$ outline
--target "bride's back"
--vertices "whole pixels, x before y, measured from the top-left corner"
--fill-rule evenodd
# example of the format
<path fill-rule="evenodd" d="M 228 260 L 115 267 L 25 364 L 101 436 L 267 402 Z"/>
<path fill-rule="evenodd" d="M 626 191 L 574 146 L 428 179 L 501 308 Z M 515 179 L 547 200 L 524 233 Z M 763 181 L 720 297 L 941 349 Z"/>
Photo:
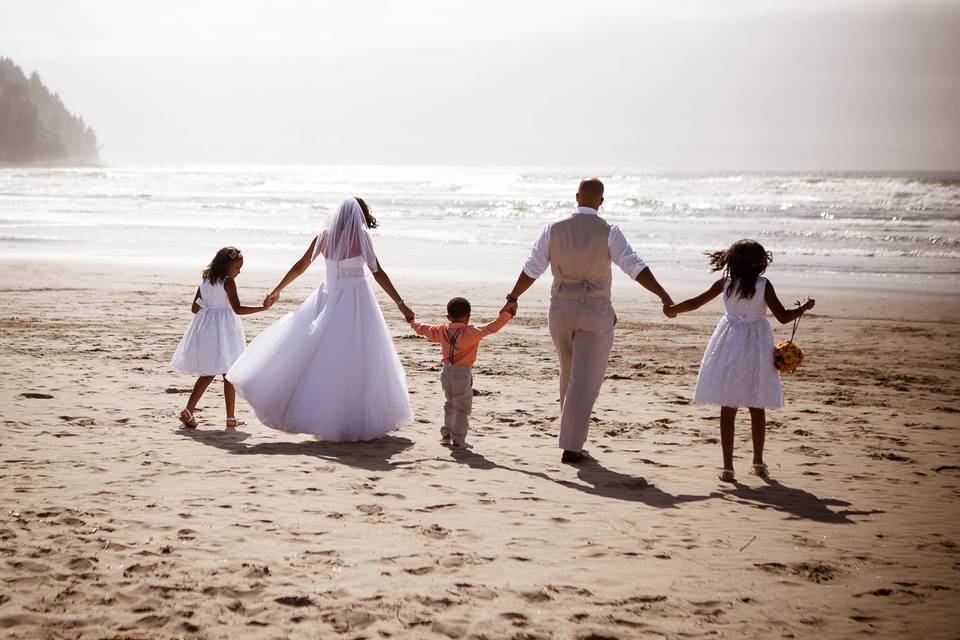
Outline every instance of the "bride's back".
<path fill-rule="evenodd" d="M 318 237 L 318 247 L 317 252 L 323 256 L 325 260 L 341 261 L 361 256 L 363 255 L 363 250 L 358 236 L 354 236 L 346 241 L 335 239 L 333 243 L 328 242 L 327 237 L 329 231 L 325 230 Z M 330 251 L 331 245 L 336 246 L 336 251 Z"/>

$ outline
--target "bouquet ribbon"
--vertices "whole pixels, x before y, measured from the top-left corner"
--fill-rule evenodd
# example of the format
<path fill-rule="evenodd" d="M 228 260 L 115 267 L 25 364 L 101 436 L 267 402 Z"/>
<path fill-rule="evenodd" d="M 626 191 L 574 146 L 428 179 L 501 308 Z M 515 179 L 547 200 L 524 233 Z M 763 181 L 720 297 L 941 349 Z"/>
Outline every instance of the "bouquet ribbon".
<path fill-rule="evenodd" d="M 800 320 L 803 314 L 800 314 L 794 321 L 793 327 L 792 331 L 791 336 L 788 341 L 792 343 L 794 339 Z M 797 300 L 796 304 L 798 307 L 803 305 Z"/>

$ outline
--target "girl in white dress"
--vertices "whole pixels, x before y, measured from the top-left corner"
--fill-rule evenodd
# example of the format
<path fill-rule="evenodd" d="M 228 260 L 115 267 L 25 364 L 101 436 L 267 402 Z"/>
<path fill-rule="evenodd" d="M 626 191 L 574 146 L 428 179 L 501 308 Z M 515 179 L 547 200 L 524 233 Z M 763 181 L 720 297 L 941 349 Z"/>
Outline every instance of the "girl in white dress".
<path fill-rule="evenodd" d="M 368 230 L 377 226 L 364 201 L 354 197 L 342 202 L 325 230 L 318 235 L 269 296 L 268 300 L 277 300 L 282 290 L 307 270 L 317 257 L 322 255 L 326 270 L 325 282 L 306 299 L 297 310 L 284 316 L 259 335 L 228 371 L 227 377 L 264 425 L 281 431 L 307 433 L 334 442 L 371 440 L 412 421 L 405 374 L 380 309 L 365 276 L 365 266 L 408 321 L 415 316 L 405 304 L 376 258 Z"/>
<path fill-rule="evenodd" d="M 171 361 L 171 367 L 178 371 L 198 376 L 187 405 L 180 414 L 180 420 L 186 428 L 197 428 L 197 423 L 193 413 L 205 390 L 216 376 L 225 374 L 245 348 L 245 335 L 238 315 L 246 315 L 269 309 L 273 302 L 269 300 L 259 307 L 242 306 L 239 301 L 235 280 L 243 266 L 243 255 L 235 247 L 225 247 L 219 250 L 211 262 L 204 270 L 191 307 L 194 316 Z M 235 417 L 235 390 L 224 376 L 224 395 L 226 407 L 226 427 L 232 429 L 243 425 Z"/>
<path fill-rule="evenodd" d="M 739 240 L 728 249 L 708 254 L 713 271 L 723 271 L 723 275 L 703 294 L 676 304 L 664 306 L 664 313 L 670 317 L 699 308 L 722 293 L 726 312 L 714 330 L 701 361 L 694 398 L 697 403 L 719 405 L 723 464 L 719 477 L 723 481 L 734 482 L 733 451 L 735 418 L 740 407 L 748 407 L 751 418 L 753 450 L 752 474 L 767 478 L 769 473 L 767 465 L 762 461 L 765 436 L 765 408 L 778 408 L 784 406 L 779 377 L 773 361 L 774 340 L 771 327 L 765 315 L 768 308 L 780 323 L 791 322 L 815 305 L 811 298 L 795 309 L 786 310 L 777 296 L 771 283 L 762 276 L 773 257 L 757 241 Z"/>

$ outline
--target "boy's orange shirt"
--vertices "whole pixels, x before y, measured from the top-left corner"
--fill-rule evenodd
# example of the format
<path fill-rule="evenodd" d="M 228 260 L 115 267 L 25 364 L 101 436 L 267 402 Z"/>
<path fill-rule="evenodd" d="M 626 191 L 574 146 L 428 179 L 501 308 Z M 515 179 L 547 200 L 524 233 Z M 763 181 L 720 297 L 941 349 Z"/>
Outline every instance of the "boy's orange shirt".
<path fill-rule="evenodd" d="M 409 323 L 412 329 L 418 334 L 425 337 L 432 342 L 440 344 L 442 348 L 442 364 L 450 364 L 472 366 L 476 361 L 479 343 L 484 338 L 497 332 L 506 325 L 513 316 L 508 311 L 502 311 L 497 319 L 485 325 L 470 325 L 462 323 L 450 323 L 443 325 L 427 325 L 413 321 Z M 451 363 L 451 345 L 453 345 L 453 360 Z"/>

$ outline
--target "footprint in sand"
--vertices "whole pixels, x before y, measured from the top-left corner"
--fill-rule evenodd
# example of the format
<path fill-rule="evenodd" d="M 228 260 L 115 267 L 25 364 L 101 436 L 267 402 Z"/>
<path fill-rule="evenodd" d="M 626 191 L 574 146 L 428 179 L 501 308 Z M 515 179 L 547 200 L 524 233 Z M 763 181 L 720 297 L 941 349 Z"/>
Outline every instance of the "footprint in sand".
<path fill-rule="evenodd" d="M 371 611 L 348 605 L 346 607 L 323 613 L 320 617 L 323 621 L 333 627 L 334 631 L 341 634 L 349 632 L 355 632 L 364 629 L 381 618 L 380 615 Z"/>
<path fill-rule="evenodd" d="M 67 567 L 72 571 L 78 573 L 86 572 L 95 567 L 98 560 L 95 558 L 89 558 L 77 557 L 79 558 L 74 558 L 67 562 Z"/>
<path fill-rule="evenodd" d="M 157 629 L 168 624 L 170 620 L 168 616 L 149 615 L 141 618 L 136 621 L 136 626 L 130 627 L 121 627 L 122 630 L 134 629 L 139 626 Z"/>
<path fill-rule="evenodd" d="M 468 565 L 472 565 L 483 564 L 491 561 L 495 558 L 486 558 L 478 556 L 475 554 L 468 554 L 456 552 L 437 560 L 437 564 L 445 568 L 457 568 Z"/>
<path fill-rule="evenodd" d="M 787 575 L 794 575 L 819 584 L 832 581 L 840 572 L 838 568 L 822 562 L 810 561 L 812 562 L 804 562 L 785 564 L 777 562 L 755 563 L 754 566 L 762 570 L 772 573 Z"/>
<path fill-rule="evenodd" d="M 158 567 L 160 563 L 146 564 L 141 564 L 137 563 L 126 567 L 123 571 L 123 576 L 128 577 L 153 573 Z"/>
<path fill-rule="evenodd" d="M 517 612 L 506 612 L 499 614 L 500 617 L 510 622 L 515 626 L 520 627 L 528 626 L 529 622 L 529 617 L 523 613 Z"/>
<path fill-rule="evenodd" d="M 899 462 L 912 462 L 912 458 L 891 452 L 876 452 L 871 454 L 870 453 L 870 458 L 877 460 L 887 460 Z"/>
<path fill-rule="evenodd" d="M 458 593 L 470 599 L 486 601 L 492 601 L 500 596 L 499 592 L 485 585 L 476 585 L 469 583 L 455 583 L 455 587 Z"/>
<path fill-rule="evenodd" d="M 450 533 L 451 531 L 437 524 L 433 524 L 428 526 L 422 525 L 414 527 L 420 534 L 433 539 L 445 539 Z"/>
<path fill-rule="evenodd" d="M 356 506 L 357 510 L 366 515 L 371 516 L 380 515 L 384 513 L 384 510 L 382 506 L 377 504 L 364 504 Z"/>
<path fill-rule="evenodd" d="M 274 601 L 285 606 L 296 607 L 304 607 L 312 605 L 313 603 L 312 599 L 306 596 L 284 596 L 273 599 Z"/>

